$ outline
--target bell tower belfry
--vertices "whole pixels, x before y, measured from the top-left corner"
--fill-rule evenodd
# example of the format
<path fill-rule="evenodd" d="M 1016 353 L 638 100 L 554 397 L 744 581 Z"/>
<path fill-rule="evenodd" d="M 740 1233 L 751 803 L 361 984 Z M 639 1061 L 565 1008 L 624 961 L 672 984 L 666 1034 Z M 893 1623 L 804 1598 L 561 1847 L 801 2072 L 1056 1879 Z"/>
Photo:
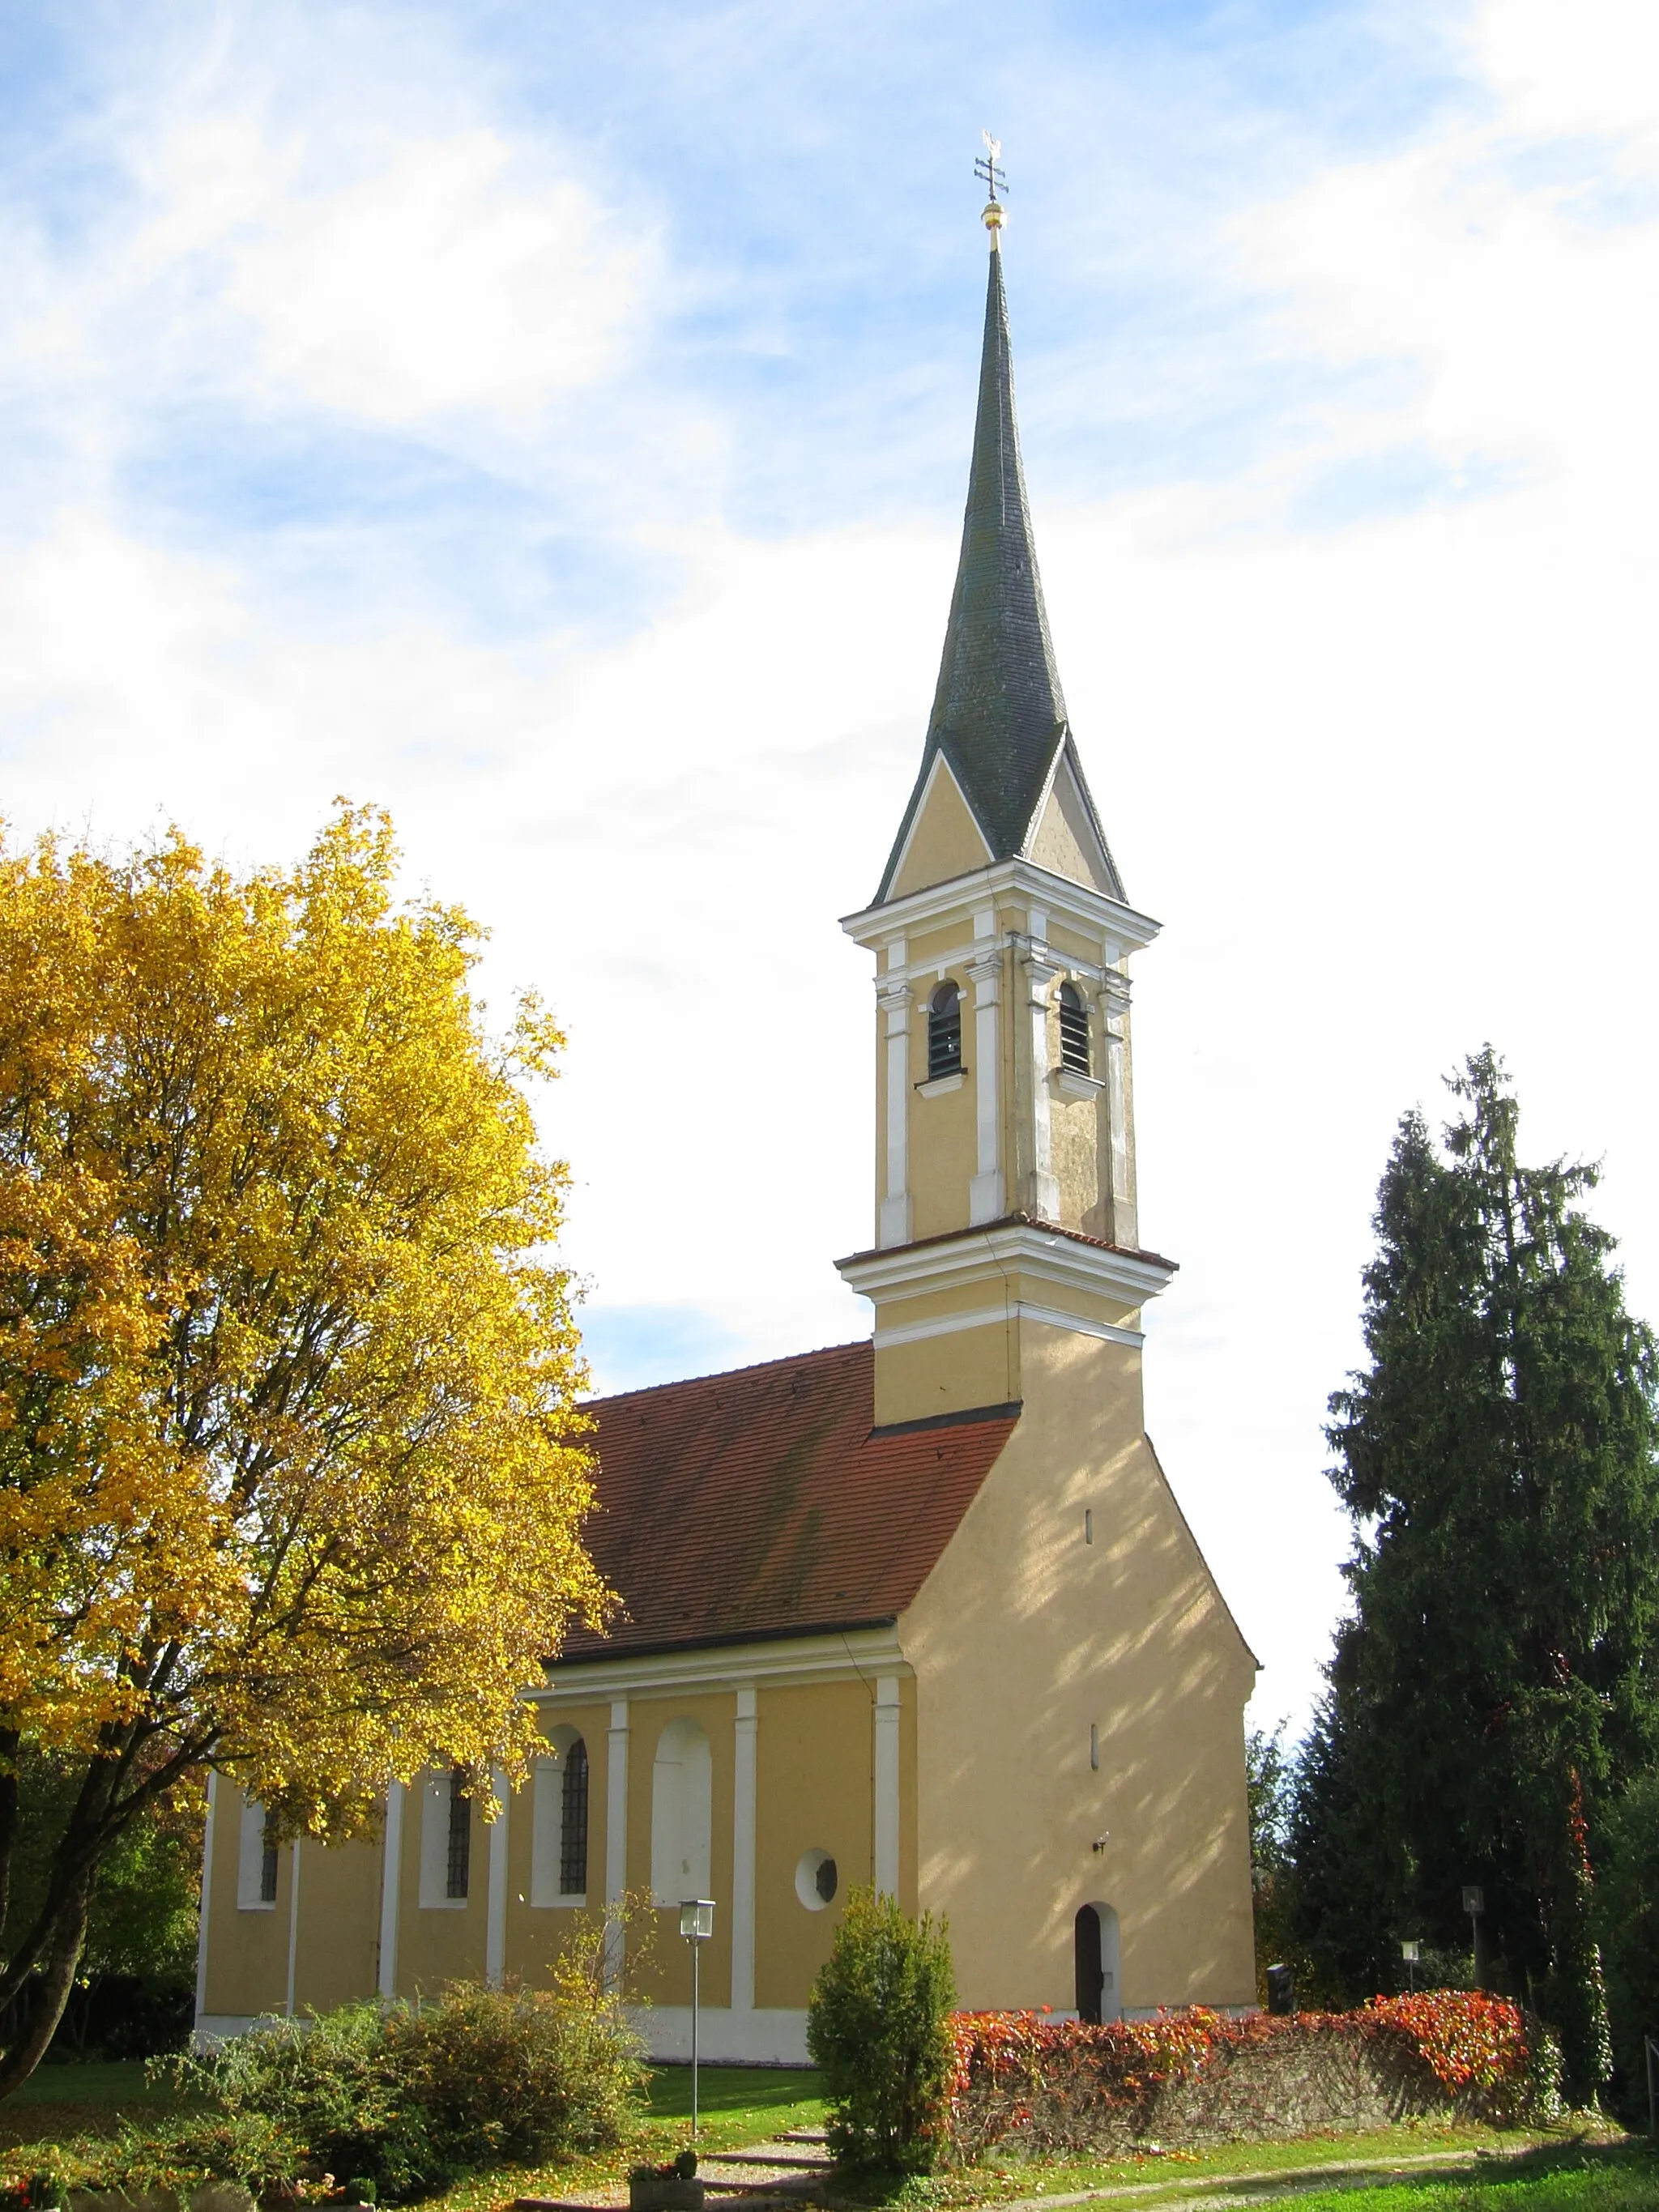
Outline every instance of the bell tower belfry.
<path fill-rule="evenodd" d="M 983 217 L 991 239 L 983 349 L 964 526 L 939 675 L 920 770 L 873 902 L 842 926 L 877 956 L 877 1188 L 873 1247 L 837 1264 L 845 1280 L 875 1303 L 876 1422 L 887 1425 L 1023 1400 L 1032 1365 L 1109 1346 L 1139 1352 L 1140 1306 L 1167 1283 L 1173 1264 L 1140 1249 L 1136 1202 L 1127 963 L 1159 926 L 1129 905 L 1085 776 L 1066 715 L 1042 593 L 1017 432 L 1000 244 L 1004 212 L 994 190 Z"/>

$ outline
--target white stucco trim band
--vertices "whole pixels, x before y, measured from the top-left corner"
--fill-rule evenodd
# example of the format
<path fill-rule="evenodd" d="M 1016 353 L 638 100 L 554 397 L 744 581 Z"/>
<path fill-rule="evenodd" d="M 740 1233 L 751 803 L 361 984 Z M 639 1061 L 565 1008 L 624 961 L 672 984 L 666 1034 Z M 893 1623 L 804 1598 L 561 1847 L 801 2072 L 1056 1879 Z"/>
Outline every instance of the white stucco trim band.
<path fill-rule="evenodd" d="M 1139 1348 L 1145 1344 L 1145 1333 L 1085 1318 L 1061 1309 L 1016 1301 L 1000 1305 L 876 1329 L 873 1340 L 878 1349 L 983 1328 L 1019 1319 L 1062 1328 L 1097 1340 Z"/>
<path fill-rule="evenodd" d="M 401 1894 L 401 1869 L 406 1790 L 402 1782 L 393 1781 L 387 1789 L 383 1838 L 380 1908 L 377 1980 L 378 1992 L 383 2001 L 390 2002 L 396 1996 L 397 1944 Z"/>
<path fill-rule="evenodd" d="M 1161 931 L 1161 923 L 1098 891 L 1022 859 L 1009 860 L 841 918 L 842 929 L 860 944 L 874 947 L 897 933 L 917 934 L 958 916 L 966 904 L 983 904 L 988 895 L 1030 904 L 1032 900 L 1084 933 L 1136 948 L 1150 944 Z"/>
<path fill-rule="evenodd" d="M 496 1819 L 488 1825 L 488 1859 L 485 1929 L 485 1984 L 488 1988 L 500 1988 L 505 1977 L 508 1825 L 511 1795 L 501 1768 L 491 1768 L 492 1790 L 497 1803 Z"/>
<path fill-rule="evenodd" d="M 700 2057 L 705 2062 L 805 2067 L 810 2063 L 806 2045 L 806 2011 L 760 2008 L 745 2012 L 706 2006 L 700 2008 Z M 688 2059 L 691 2050 L 690 2007 L 653 2006 L 629 2008 L 629 2016 L 653 2059 Z"/>
<path fill-rule="evenodd" d="M 753 2010 L 756 1922 L 756 1847 L 757 1799 L 757 1692 L 752 1685 L 742 1685 L 737 1689 L 734 1743 L 731 1965 L 732 2010 L 735 2013 L 750 2013 Z"/>
<path fill-rule="evenodd" d="M 893 1627 L 880 1626 L 789 1638 L 574 1662 L 562 1669 L 556 1661 L 553 1680 L 524 1693 L 533 1704 L 575 1705 L 608 1696 L 624 1702 L 629 1695 L 665 1694 L 697 1688 L 735 1692 L 751 1685 L 818 1680 L 869 1680 L 884 1672 L 908 1673 Z"/>
<path fill-rule="evenodd" d="M 873 1882 L 878 1893 L 896 1898 L 899 1887 L 901 1691 L 898 1677 L 885 1674 L 878 1680 L 872 1711 L 873 1823 Z"/>

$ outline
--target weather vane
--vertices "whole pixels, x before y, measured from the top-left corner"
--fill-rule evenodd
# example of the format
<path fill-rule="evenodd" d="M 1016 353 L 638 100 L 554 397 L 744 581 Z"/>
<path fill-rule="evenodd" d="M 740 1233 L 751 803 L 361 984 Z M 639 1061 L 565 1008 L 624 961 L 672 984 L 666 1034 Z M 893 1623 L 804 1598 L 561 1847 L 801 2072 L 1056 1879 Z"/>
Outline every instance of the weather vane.
<path fill-rule="evenodd" d="M 988 131 L 981 131 L 981 138 L 986 150 L 985 155 L 975 161 L 975 175 L 987 185 L 991 202 L 997 202 L 1000 194 L 1007 191 L 1006 174 L 1000 165 L 1001 143 Z"/>
<path fill-rule="evenodd" d="M 1000 165 L 1001 143 L 988 131 L 981 131 L 986 154 L 975 163 L 975 176 L 987 185 L 989 197 L 981 218 L 991 234 L 994 246 L 997 242 L 997 234 L 1006 220 L 1000 195 L 1006 193 L 1007 186 L 1006 174 Z"/>

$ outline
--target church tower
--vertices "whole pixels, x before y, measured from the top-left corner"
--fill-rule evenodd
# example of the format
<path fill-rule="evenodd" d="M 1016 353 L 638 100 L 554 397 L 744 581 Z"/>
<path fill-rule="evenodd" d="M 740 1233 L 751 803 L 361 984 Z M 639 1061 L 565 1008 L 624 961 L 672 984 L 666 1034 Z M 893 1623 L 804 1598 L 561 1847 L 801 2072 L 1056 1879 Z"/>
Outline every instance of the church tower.
<path fill-rule="evenodd" d="M 1127 902 L 1070 729 L 1044 607 L 1018 438 L 1000 244 L 1003 210 L 994 193 L 984 213 L 990 248 L 981 368 L 963 533 L 937 688 L 919 773 L 873 902 L 842 925 L 877 956 L 877 1163 L 874 1247 L 838 1263 L 844 1279 L 875 1304 L 876 1423 L 902 1423 L 1024 1398 L 1032 1358 L 1055 1340 L 1139 1349 L 1140 1307 L 1168 1281 L 1173 1264 L 1140 1249 L 1136 1202 L 1127 964 L 1159 927 Z"/>

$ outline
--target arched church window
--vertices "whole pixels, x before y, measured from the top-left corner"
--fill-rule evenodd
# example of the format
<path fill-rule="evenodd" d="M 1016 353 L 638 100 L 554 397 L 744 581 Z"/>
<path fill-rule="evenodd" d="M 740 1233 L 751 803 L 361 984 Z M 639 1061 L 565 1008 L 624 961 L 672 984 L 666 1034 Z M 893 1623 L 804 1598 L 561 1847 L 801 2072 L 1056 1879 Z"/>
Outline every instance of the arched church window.
<path fill-rule="evenodd" d="M 931 997 L 928 1007 L 928 1048 L 927 1073 L 929 1080 L 962 1072 L 962 1016 L 960 991 L 954 982 L 948 981 L 940 983 Z"/>
<path fill-rule="evenodd" d="M 446 1868 L 446 1897 L 452 1900 L 465 1900 L 469 1894 L 471 1803 L 465 1771 L 457 1766 L 450 1774 Z"/>
<path fill-rule="evenodd" d="M 562 1762 L 559 1892 L 565 1896 L 582 1895 L 586 1893 L 588 1840 L 588 1763 L 585 1741 L 578 1735 L 565 1753 Z"/>
<path fill-rule="evenodd" d="M 652 1886 L 653 1902 L 663 1906 L 710 1895 L 711 1861 L 712 1770 L 708 1737 L 700 1722 L 683 1716 L 669 1723 L 660 1735 L 653 1764 L 652 1828 Z"/>
<path fill-rule="evenodd" d="M 1088 1012 L 1082 994 L 1069 980 L 1060 984 L 1058 999 L 1061 1066 L 1066 1070 L 1086 1076 L 1091 1073 Z"/>

